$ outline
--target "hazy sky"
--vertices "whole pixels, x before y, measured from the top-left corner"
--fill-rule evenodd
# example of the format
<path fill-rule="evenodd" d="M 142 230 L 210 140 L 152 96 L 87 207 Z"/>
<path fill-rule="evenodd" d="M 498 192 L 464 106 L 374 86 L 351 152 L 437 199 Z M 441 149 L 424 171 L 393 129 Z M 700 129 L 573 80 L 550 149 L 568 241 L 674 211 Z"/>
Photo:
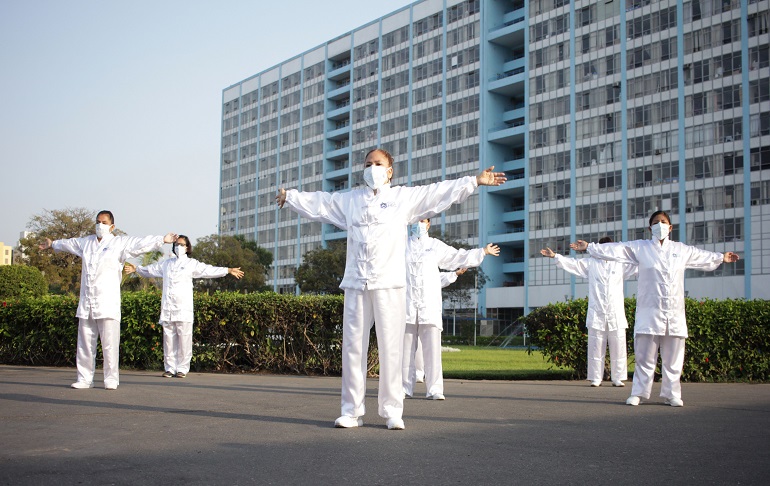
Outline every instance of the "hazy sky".
<path fill-rule="evenodd" d="M 77 207 L 112 210 L 119 228 L 131 235 L 162 234 L 171 231 L 186 234 L 194 240 L 217 232 L 221 103 L 222 89 L 412 2 L 405 0 L 250 0 L 50 0 L 0 0 L 0 241 L 13 246 L 33 215 L 49 210 Z"/>

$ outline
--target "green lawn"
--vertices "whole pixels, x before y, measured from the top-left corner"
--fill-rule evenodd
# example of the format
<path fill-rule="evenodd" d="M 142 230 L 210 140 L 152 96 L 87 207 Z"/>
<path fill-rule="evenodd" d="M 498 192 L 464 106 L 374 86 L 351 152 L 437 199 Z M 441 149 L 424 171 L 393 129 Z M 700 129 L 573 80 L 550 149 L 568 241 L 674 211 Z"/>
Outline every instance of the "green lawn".
<path fill-rule="evenodd" d="M 574 378 L 572 370 L 559 369 L 545 361 L 541 353 L 536 351 L 529 355 L 525 349 L 516 349 L 492 347 L 479 347 L 453 345 L 449 347 L 462 350 L 458 352 L 442 352 L 443 374 L 445 378 L 466 379 L 528 380 L 570 379 Z"/>

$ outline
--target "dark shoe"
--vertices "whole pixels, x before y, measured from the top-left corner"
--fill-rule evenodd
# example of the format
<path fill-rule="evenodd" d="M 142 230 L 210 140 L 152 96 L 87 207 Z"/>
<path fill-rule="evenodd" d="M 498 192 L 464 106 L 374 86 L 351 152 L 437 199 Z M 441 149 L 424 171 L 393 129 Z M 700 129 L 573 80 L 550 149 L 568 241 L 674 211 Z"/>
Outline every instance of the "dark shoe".
<path fill-rule="evenodd" d="M 167 378 L 171 378 L 175 376 L 175 374 L 167 371 L 162 374 L 162 377 Z"/>
<path fill-rule="evenodd" d="M 185 378 L 186 376 L 186 374 L 181 372 L 177 372 L 175 376 L 177 377 L 175 378 Z"/>

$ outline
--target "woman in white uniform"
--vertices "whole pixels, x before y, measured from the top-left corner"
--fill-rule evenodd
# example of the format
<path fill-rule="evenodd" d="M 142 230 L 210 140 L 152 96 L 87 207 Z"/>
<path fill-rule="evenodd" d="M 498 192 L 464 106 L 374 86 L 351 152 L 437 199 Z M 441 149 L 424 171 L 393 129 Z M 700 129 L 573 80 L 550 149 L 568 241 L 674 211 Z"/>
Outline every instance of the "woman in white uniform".
<path fill-rule="evenodd" d="M 116 390 L 119 384 L 119 360 L 121 301 L 120 287 L 123 264 L 126 260 L 161 248 L 164 243 L 172 243 L 178 236 L 172 232 L 164 236 L 131 237 L 122 235 L 116 236 L 112 233 L 115 229 L 113 213 L 104 209 L 97 214 L 95 234 L 84 237 L 56 240 L 45 239 L 38 247 L 42 250 L 53 248 L 55 252 L 66 252 L 81 257 L 82 264 L 79 302 L 76 315 L 79 319 L 76 360 L 77 370 L 77 381 L 70 386 L 75 389 L 93 388 L 97 347 L 97 338 L 101 340 L 103 356 L 104 389 Z"/>
<path fill-rule="evenodd" d="M 717 253 L 704 250 L 678 242 L 670 241 L 669 236 L 672 226 L 670 217 L 663 211 L 655 211 L 649 220 L 652 239 L 598 245 L 580 240 L 572 244 L 571 248 L 582 251 L 586 250 L 596 258 L 638 265 L 638 286 L 634 335 L 635 369 L 631 394 L 626 403 L 633 406 L 639 405 L 641 399 L 650 399 L 658 353 L 660 349 L 662 380 L 660 395 L 672 407 L 683 407 L 680 380 L 684 361 L 685 341 L 688 335 L 685 315 L 684 284 L 685 270 L 689 268 L 712 272 L 723 262 L 735 262 L 740 258 L 734 252 Z"/>
<path fill-rule="evenodd" d="M 628 323 L 625 315 L 623 281 L 636 275 L 638 266 L 634 265 L 597 259 L 592 257 L 578 259 L 565 257 L 554 252 L 549 247 L 540 251 L 543 256 L 554 258 L 557 266 L 569 273 L 588 280 L 589 287 L 588 306 L 586 324 L 588 331 L 587 362 L 587 379 L 593 388 L 600 386 L 603 380 L 606 351 L 609 344 L 610 358 L 610 373 L 613 386 L 622 387 L 627 379 L 627 358 L 626 331 Z M 599 240 L 600 244 L 613 242 L 609 236 Z"/>
<path fill-rule="evenodd" d="M 174 377 L 184 378 L 189 371 L 192 353 L 193 317 L 193 278 L 220 278 L 229 274 L 240 280 L 244 273 L 238 268 L 217 267 L 205 264 L 189 257 L 192 252 L 192 246 L 187 236 L 180 235 L 172 247 L 173 257 L 147 266 L 137 266 L 127 263 L 124 272 L 130 274 L 135 272 L 142 277 L 163 278 L 163 283 L 160 322 L 163 330 L 164 372 L 162 376 L 168 378 Z"/>
<path fill-rule="evenodd" d="M 430 219 L 425 218 L 412 227 L 412 234 L 408 239 L 406 252 L 407 280 L 407 297 L 406 328 L 404 336 L 402 373 L 404 395 L 411 397 L 413 393 L 415 374 L 415 358 L 418 340 L 422 343 L 427 398 L 435 400 L 444 400 L 441 354 L 442 308 L 442 277 L 438 269 L 451 270 L 480 266 L 486 255 L 499 255 L 500 248 L 493 244 L 473 250 L 456 249 L 435 238 L 429 237 Z"/>
<path fill-rule="evenodd" d="M 363 423 L 369 333 L 372 325 L 376 326 L 380 366 L 378 412 L 385 419 L 388 429 L 404 429 L 401 364 L 406 304 L 405 300 L 406 272 L 404 259 L 408 225 L 441 212 L 452 204 L 464 201 L 480 185 L 501 185 L 506 179 L 503 173 L 495 173 L 492 166 L 478 175 L 416 187 L 390 186 L 393 175 L 393 157 L 384 149 L 375 149 L 366 154 L 363 178 L 367 187 L 341 192 L 304 192 L 280 189 L 275 199 L 279 207 L 286 206 L 310 220 L 325 222 L 347 231 L 347 252 L 345 273 L 340 287 L 344 290 L 341 415 L 335 422 L 336 428 L 360 427 Z"/>

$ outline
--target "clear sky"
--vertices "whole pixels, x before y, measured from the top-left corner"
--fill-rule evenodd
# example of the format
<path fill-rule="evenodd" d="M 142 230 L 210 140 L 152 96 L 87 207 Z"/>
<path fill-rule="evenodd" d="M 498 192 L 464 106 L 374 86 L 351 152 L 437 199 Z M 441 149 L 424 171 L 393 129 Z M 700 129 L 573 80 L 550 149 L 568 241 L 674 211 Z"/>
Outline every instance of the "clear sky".
<path fill-rule="evenodd" d="M 33 215 L 49 210 L 79 207 L 113 210 L 117 227 L 131 235 L 163 234 L 170 231 L 186 234 L 194 240 L 217 232 L 222 89 L 413 2 L 406 0 L 121 0 L 0 0 L 0 241 L 13 246 Z"/>

